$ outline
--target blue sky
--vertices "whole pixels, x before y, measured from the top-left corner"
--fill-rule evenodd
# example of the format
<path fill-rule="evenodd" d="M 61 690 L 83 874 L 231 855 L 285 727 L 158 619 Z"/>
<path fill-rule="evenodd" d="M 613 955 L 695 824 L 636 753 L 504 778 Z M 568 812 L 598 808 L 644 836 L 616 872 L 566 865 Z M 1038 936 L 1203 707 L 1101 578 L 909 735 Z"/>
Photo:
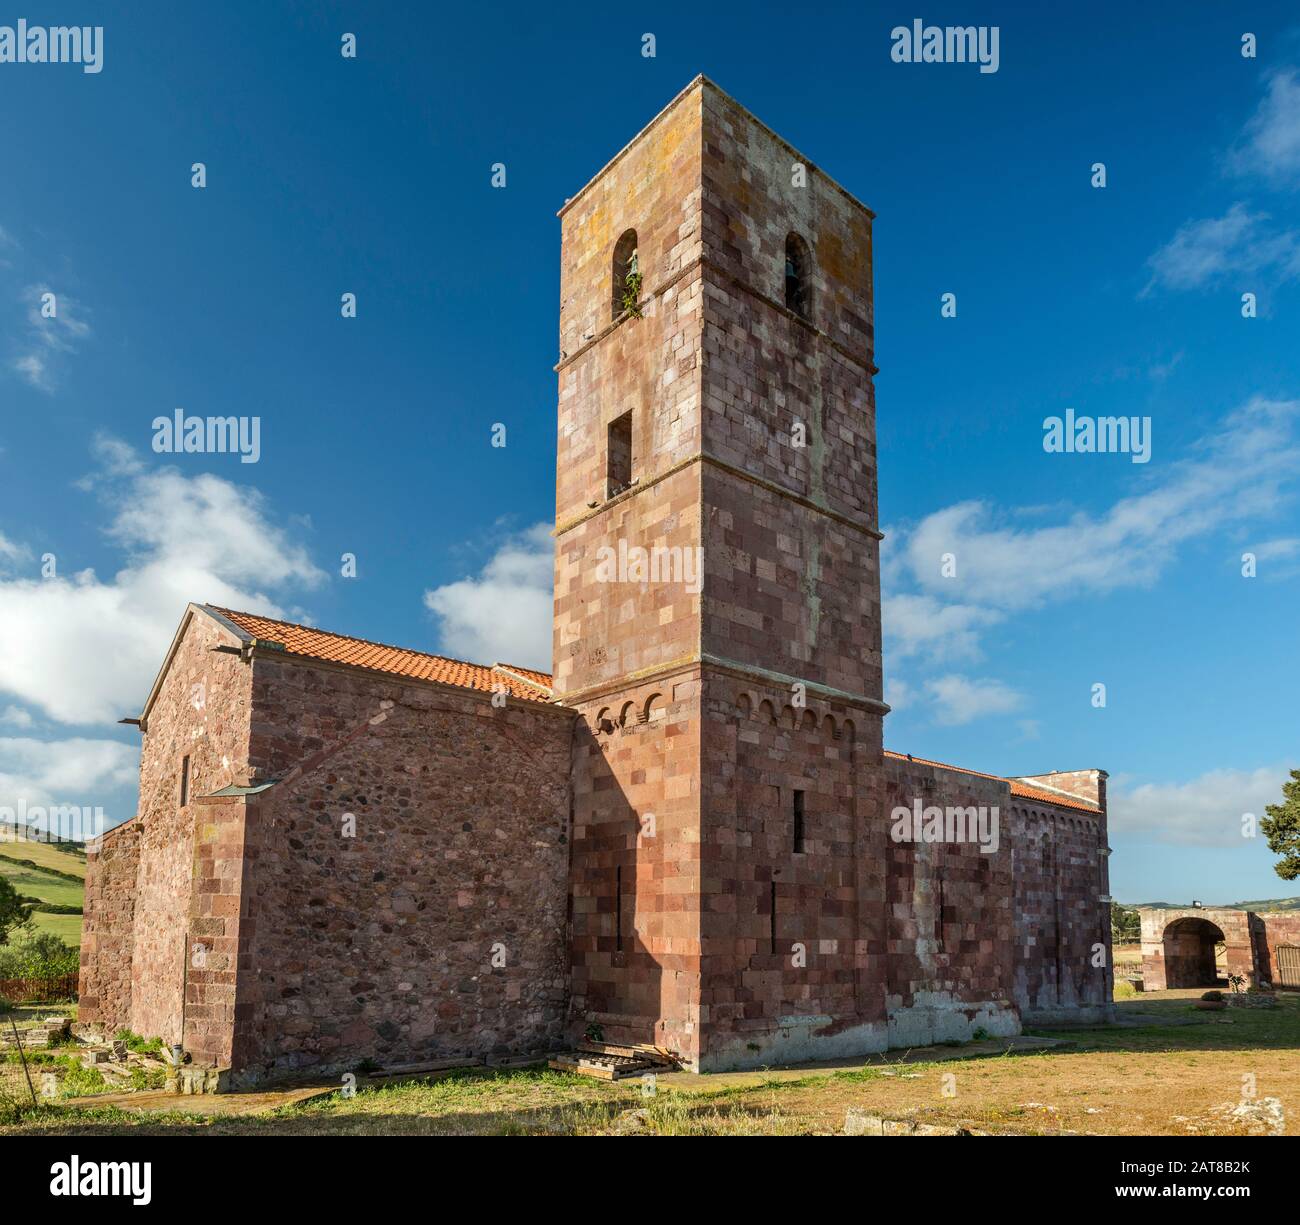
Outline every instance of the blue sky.
<path fill-rule="evenodd" d="M 468 13 L 355 4 L 88 4 L 25 4 L 4 22 L 104 25 L 104 68 L 0 63 L 0 113 L 7 115 L 0 193 L 0 788 L 9 796 L 103 804 L 114 821 L 133 812 L 137 738 L 115 720 L 137 712 L 187 599 L 226 602 L 392 643 L 547 666 L 554 462 L 559 206 L 695 74 L 705 72 L 875 210 L 877 387 L 890 747 L 1003 774 L 1101 766 L 1112 774 L 1112 892 L 1125 900 L 1287 896 L 1262 839 L 1241 838 L 1241 815 L 1278 798 L 1286 769 L 1300 765 L 1296 613 L 1300 582 L 1300 209 L 1300 25 L 1290 4 L 1101 6 L 925 5 L 926 23 L 999 25 L 1000 68 L 892 62 L 890 31 L 919 13 L 892 5 L 823 6 L 807 31 L 786 6 L 746 5 L 742 17 L 688 4 L 608 11 L 488 7 Z M 175 410 L 261 417 L 261 459 L 152 453 L 152 421 Z M 1151 417 L 1152 456 L 1045 454 L 1042 421 L 1065 413 Z M 342 33 L 357 34 L 357 59 L 339 56 Z M 940 578 L 938 556 L 952 551 L 958 576 Z M 357 318 L 340 318 L 343 292 L 357 294 Z M 58 317 L 40 318 L 44 292 L 57 294 Z M 342 553 L 356 554 L 358 577 L 340 577 Z M 957 294 L 957 318 L 939 316 L 945 292 Z M 507 447 L 489 445 L 493 423 L 507 424 Z M 1258 577 L 1241 576 L 1245 551 L 1258 555 Z M 1258 317 L 1242 318 L 1244 292 L 1257 294 Z M 192 163 L 206 164 L 207 187 L 191 187 Z M 1257 36 L 1257 57 L 1241 56 L 1242 33 Z M 490 186 L 495 162 L 506 163 L 507 187 Z"/>

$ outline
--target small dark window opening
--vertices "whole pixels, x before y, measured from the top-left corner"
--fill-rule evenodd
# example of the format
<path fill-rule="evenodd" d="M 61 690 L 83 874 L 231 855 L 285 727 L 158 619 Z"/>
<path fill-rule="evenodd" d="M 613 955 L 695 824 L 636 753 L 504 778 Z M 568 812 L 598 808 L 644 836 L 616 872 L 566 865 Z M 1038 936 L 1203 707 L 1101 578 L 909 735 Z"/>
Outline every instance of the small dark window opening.
<path fill-rule="evenodd" d="M 619 865 L 616 869 L 616 951 L 623 952 L 623 925 L 622 921 L 623 903 L 623 867 Z"/>
<path fill-rule="evenodd" d="M 612 273 L 612 320 L 618 320 L 625 312 L 639 316 L 639 303 L 641 299 L 642 277 L 639 262 L 636 231 L 629 229 L 619 239 L 614 250 Z"/>
<path fill-rule="evenodd" d="M 630 410 L 609 424 L 607 442 L 607 497 L 612 497 L 629 487 L 632 482 L 633 452 L 632 429 L 632 414 Z"/>
<path fill-rule="evenodd" d="M 189 804 L 190 760 L 189 755 L 185 755 L 182 759 L 180 781 L 180 807 L 185 807 Z"/>
<path fill-rule="evenodd" d="M 793 790 L 793 851 L 797 854 L 805 853 L 805 793 L 800 790 Z"/>
<path fill-rule="evenodd" d="M 811 322 L 812 310 L 811 278 L 812 263 L 808 245 L 800 235 L 792 233 L 786 239 L 785 262 L 785 306 L 805 320 Z"/>
<path fill-rule="evenodd" d="M 777 952 L 777 885 L 774 879 L 770 884 L 770 950 L 773 955 Z"/>

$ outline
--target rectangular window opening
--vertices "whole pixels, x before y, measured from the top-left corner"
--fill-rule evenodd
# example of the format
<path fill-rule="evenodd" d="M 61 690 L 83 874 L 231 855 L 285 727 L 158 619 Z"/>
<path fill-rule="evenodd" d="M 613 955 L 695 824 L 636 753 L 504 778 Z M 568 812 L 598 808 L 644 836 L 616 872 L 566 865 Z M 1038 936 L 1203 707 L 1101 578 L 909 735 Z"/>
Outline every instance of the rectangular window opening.
<path fill-rule="evenodd" d="M 775 955 L 777 951 L 777 885 L 774 879 L 770 884 L 770 952 Z"/>
<path fill-rule="evenodd" d="M 793 790 L 793 851 L 797 854 L 805 853 L 805 793 L 801 790 Z"/>
<path fill-rule="evenodd" d="M 633 462 L 632 411 L 630 410 L 611 422 L 608 428 L 607 449 L 607 483 L 606 498 L 615 496 L 632 485 Z"/>
<path fill-rule="evenodd" d="M 188 754 L 182 758 L 180 781 L 180 807 L 185 808 L 189 802 L 190 770 L 190 758 Z"/>

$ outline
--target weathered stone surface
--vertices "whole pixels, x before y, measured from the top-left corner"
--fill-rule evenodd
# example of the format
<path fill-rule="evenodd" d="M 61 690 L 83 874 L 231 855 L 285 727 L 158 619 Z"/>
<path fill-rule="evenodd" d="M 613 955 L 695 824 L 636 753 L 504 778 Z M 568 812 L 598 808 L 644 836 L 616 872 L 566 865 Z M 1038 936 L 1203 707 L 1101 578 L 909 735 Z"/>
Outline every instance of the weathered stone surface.
<path fill-rule="evenodd" d="M 90 1019 L 183 1043 L 197 1064 L 249 1079 L 269 1072 L 521 1055 L 584 1033 L 672 1049 L 689 1069 L 725 1069 L 1018 1032 L 1022 1018 L 1109 1009 L 1105 775 L 1094 770 L 1008 781 L 884 754 L 870 211 L 703 78 L 693 83 L 563 208 L 556 502 L 553 704 L 509 698 L 291 655 L 203 608 L 189 614 L 144 727 L 140 815 L 90 856 L 82 1002 Z M 998 810 L 1000 845 L 897 841 L 890 813 L 917 803 Z M 634 230 L 641 285 L 636 311 L 623 312 L 614 250 Z M 787 299 L 786 241 L 794 234 L 804 277 Z M 189 758 L 189 803 L 180 804 L 179 774 Z M 627 568 L 637 549 L 652 572 Z"/>
<path fill-rule="evenodd" d="M 111 1030 L 130 1022 L 136 898 L 138 882 L 140 821 L 134 818 L 88 844 L 79 983 L 79 1020 Z"/>
<path fill-rule="evenodd" d="M 1223 908 L 1201 907 L 1186 909 L 1140 909 L 1142 973 L 1146 991 L 1216 985 L 1217 973 L 1215 952 L 1217 943 L 1225 944 L 1224 970 L 1227 974 L 1241 977 L 1247 987 L 1265 988 L 1279 985 L 1278 951 L 1282 946 L 1300 947 L 1300 914 L 1278 912 L 1258 913 Z"/>
<path fill-rule="evenodd" d="M 848 1136 L 974 1136 L 991 1134 L 965 1126 L 924 1124 L 911 1120 L 897 1120 L 867 1113 L 851 1107 L 846 1113 L 843 1135 Z"/>

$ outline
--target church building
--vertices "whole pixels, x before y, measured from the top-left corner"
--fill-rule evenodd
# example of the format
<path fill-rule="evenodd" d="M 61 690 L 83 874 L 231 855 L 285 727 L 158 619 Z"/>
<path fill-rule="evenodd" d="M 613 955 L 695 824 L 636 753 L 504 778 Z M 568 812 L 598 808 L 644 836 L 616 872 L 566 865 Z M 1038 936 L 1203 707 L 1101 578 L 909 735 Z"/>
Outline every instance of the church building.
<path fill-rule="evenodd" d="M 562 208 L 553 672 L 467 663 L 196 602 L 187 608 L 143 710 L 139 814 L 101 839 L 88 860 L 80 1019 L 164 1038 L 237 1085 L 288 1071 L 515 1055 L 565 1047 L 585 1035 L 664 1049 L 698 1072 L 864 1054 L 893 1047 L 1018 1033 L 1023 1023 L 1109 1016 L 1111 989 L 1105 771 L 1089 769 L 1006 779 L 884 750 L 870 210 L 703 76 L 691 83 Z"/>

